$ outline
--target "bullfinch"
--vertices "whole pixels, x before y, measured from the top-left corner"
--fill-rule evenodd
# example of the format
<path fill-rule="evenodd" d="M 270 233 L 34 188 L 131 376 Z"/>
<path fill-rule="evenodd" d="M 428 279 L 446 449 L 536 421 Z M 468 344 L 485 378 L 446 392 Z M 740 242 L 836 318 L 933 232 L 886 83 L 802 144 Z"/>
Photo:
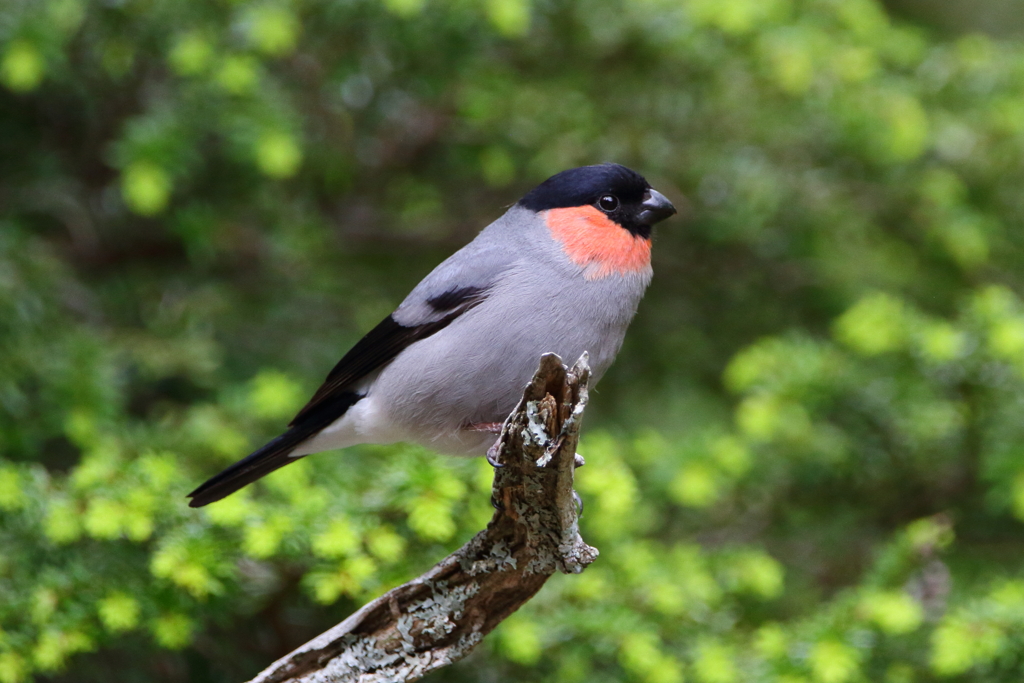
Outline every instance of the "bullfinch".
<path fill-rule="evenodd" d="M 677 212 L 671 202 L 634 170 L 611 163 L 564 170 L 535 187 L 469 243 L 430 272 L 389 316 L 371 330 L 344 355 L 284 433 L 202 484 L 189 495 L 192 508 L 207 505 L 308 454 L 366 443 L 414 442 L 452 455 L 485 455 L 532 375 L 542 354 L 552 352 L 571 360 L 588 351 L 594 385 L 611 365 L 651 278 L 651 227 Z"/>

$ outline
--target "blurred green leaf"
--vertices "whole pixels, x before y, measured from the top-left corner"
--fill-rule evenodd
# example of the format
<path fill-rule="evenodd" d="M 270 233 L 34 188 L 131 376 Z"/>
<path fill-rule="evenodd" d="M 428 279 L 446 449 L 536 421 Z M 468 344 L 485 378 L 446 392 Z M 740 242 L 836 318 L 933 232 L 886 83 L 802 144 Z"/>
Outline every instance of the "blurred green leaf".
<path fill-rule="evenodd" d="M 1019 682 L 1024 606 L 1019 526 L 1024 516 L 1024 277 L 1024 166 L 1024 52 L 1018 40 L 920 26 L 878 2 L 494 0 L 478 4 L 391 0 L 381 4 L 278 0 L 218 3 L 41 1 L 5 5 L 0 29 L 0 683 L 44 680 L 107 681 L 112 660 L 125 681 L 244 680 L 311 633 L 430 566 L 488 523 L 493 470 L 485 462 L 448 459 L 410 445 L 366 446 L 305 458 L 200 511 L 186 506 L 189 490 L 281 432 L 340 356 L 395 307 L 422 276 L 546 176 L 571 166 L 614 160 L 638 169 L 681 210 L 653 232 L 653 280 L 616 362 L 591 393 L 576 485 L 585 506 L 580 527 L 602 555 L 582 576 L 556 577 L 468 661 L 445 672 L 453 680 L 851 683 L 955 678 L 966 683 Z M 987 15 L 988 3 L 929 3 L 929 13 L 957 12 L 964 27 Z M 1000 19 L 1008 35 L 1022 24 L 1010 11 Z"/>
<path fill-rule="evenodd" d="M 43 56 L 33 44 L 26 40 L 17 40 L 8 44 L 0 61 L 0 78 L 6 87 L 16 92 L 26 92 L 36 89 L 44 78 L 46 66 Z"/>

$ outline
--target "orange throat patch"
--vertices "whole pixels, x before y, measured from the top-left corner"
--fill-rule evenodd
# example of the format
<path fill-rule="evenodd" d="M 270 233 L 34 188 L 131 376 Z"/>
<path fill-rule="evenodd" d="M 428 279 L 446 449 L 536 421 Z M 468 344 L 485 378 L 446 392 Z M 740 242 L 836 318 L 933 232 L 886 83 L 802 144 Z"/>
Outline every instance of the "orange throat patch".
<path fill-rule="evenodd" d="M 650 269 L 651 239 L 634 235 L 608 218 L 594 206 L 550 209 L 544 212 L 547 226 L 572 262 L 583 268 L 587 280 L 599 279 L 614 274 L 638 274 Z"/>

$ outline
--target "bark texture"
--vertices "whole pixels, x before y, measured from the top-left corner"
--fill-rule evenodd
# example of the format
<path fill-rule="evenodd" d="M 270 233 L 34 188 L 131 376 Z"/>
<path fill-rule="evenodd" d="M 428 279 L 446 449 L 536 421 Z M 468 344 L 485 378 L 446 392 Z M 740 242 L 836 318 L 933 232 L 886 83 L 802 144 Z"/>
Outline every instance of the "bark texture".
<path fill-rule="evenodd" d="M 554 353 L 542 356 L 538 370 L 515 411 L 503 425 L 492 493 L 496 511 L 487 528 L 423 575 L 373 600 L 341 623 L 282 658 L 258 675 L 251 683 L 316 683 L 412 681 L 464 657 L 499 623 L 532 597 L 555 571 L 578 574 L 599 555 L 579 537 L 573 483 L 579 428 L 586 402 L 589 371 L 586 354 L 569 370 Z"/>

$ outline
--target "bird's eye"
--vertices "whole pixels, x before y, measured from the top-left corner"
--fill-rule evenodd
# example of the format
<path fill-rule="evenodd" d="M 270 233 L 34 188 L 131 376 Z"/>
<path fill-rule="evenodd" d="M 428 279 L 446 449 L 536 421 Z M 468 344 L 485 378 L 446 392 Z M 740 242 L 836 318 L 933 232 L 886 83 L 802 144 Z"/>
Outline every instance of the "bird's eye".
<path fill-rule="evenodd" d="M 619 207 L 619 201 L 617 197 L 613 195 L 608 194 L 600 197 L 598 201 L 598 207 L 605 212 L 609 212 L 613 211 Z"/>

